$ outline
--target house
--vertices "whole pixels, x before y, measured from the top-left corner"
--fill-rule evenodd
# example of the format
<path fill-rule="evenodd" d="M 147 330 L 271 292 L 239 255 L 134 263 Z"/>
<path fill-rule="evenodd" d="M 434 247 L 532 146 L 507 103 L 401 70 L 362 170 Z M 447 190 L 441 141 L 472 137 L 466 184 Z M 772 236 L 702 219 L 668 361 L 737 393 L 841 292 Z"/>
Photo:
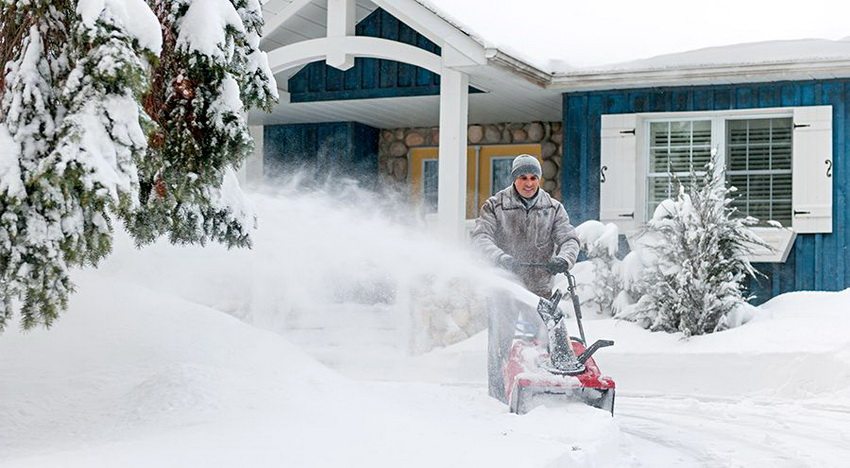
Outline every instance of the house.
<path fill-rule="evenodd" d="M 785 227 L 759 226 L 759 234 L 775 248 L 753 258 L 766 277 L 758 287 L 762 299 L 793 290 L 838 290 L 850 286 L 850 239 L 848 149 L 850 142 L 850 42 L 807 40 L 710 49 L 594 69 L 552 72 L 493 46 L 423 2 L 412 0 L 270 0 L 264 7 L 267 22 L 263 44 L 282 91 L 282 101 L 271 114 L 252 116 L 256 137 L 262 135 L 261 156 L 248 170 L 268 174 L 302 164 L 339 174 L 386 177 L 405 187 L 423 210 L 436 212 L 437 224 L 447 238 L 462 238 L 464 219 L 474 217 L 481 202 L 509 182 L 509 164 L 514 155 L 528 152 L 542 159 L 545 189 L 564 202 L 575 224 L 592 218 L 615 223 L 627 234 L 639 229 L 657 204 L 672 191 L 671 173 L 681 177 L 701 168 L 715 151 L 731 183 L 739 189 L 736 206 L 745 213 Z"/>

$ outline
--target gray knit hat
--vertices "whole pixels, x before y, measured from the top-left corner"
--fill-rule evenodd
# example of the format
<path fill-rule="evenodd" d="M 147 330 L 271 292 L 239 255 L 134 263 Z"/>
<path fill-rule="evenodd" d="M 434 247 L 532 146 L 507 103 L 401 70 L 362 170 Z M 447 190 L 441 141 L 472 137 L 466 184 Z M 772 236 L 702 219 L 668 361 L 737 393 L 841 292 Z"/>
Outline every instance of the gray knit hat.
<path fill-rule="evenodd" d="M 511 175 L 514 180 L 519 177 L 525 174 L 529 174 L 536 175 L 539 179 L 542 175 L 542 170 L 538 159 L 533 156 L 527 154 L 523 154 L 518 156 L 514 159 L 512 164 Z"/>

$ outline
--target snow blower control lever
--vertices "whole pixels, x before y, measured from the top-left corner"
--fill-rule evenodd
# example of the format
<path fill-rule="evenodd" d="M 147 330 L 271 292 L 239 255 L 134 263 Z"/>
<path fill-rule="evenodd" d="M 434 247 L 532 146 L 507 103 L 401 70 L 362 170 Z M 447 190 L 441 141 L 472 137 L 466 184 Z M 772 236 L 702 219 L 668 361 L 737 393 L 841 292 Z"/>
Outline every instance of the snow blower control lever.
<path fill-rule="evenodd" d="M 549 330 L 554 332 L 558 335 L 566 335 L 565 330 L 560 325 L 564 316 L 558 306 L 563 295 L 560 290 L 556 290 L 550 299 L 541 298 L 537 308 L 538 313 Z M 587 341 L 582 321 L 583 319 L 574 276 L 568 272 L 564 272 L 568 282 L 568 289 L 576 316 L 576 320 L 582 344 L 586 346 Z M 614 345 L 614 341 L 601 339 L 596 341 L 575 358 L 583 366 L 595 352 L 602 348 Z M 552 346 L 552 363 L 556 368 L 569 357 L 565 355 L 561 356 L 558 346 Z M 522 263 L 521 266 L 546 268 L 547 264 L 539 263 Z M 558 336 L 558 341 L 569 341 L 568 336 Z"/>

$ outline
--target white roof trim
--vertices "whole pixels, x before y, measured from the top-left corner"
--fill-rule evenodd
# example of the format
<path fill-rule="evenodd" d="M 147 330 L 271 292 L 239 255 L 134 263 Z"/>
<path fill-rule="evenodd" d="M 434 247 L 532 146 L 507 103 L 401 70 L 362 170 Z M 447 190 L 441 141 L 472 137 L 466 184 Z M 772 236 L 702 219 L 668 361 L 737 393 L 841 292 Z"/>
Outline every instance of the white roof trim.
<path fill-rule="evenodd" d="M 600 91 L 610 89 L 622 89 L 665 86 L 683 86 L 785 81 L 850 77 L 850 60 L 824 60 L 820 61 L 801 61 L 725 66 L 713 66 L 658 69 L 638 69 L 602 71 L 570 72 L 553 76 L 546 88 L 567 92 L 584 91 Z"/>
<path fill-rule="evenodd" d="M 552 82 L 552 74 L 541 70 L 525 62 L 495 48 L 488 48 L 485 53 L 488 63 L 501 67 L 519 75 L 534 84 L 541 87 L 547 87 Z"/>

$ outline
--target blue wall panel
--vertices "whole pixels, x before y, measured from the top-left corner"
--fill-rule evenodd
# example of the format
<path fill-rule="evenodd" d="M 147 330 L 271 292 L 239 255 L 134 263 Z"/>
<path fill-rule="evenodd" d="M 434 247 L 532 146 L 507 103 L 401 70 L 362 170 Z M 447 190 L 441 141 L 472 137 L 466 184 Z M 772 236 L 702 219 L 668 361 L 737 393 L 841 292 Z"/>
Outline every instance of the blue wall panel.
<path fill-rule="evenodd" d="M 339 122 L 335 123 L 275 125 L 264 127 L 264 165 L 266 174 L 272 176 L 292 174 L 301 169 L 312 171 L 323 177 L 336 174 L 359 179 L 372 178 L 378 176 L 378 150 L 379 130 L 369 126 L 353 122 Z"/>
<path fill-rule="evenodd" d="M 562 168 L 562 184 L 566 207 L 575 224 L 599 217 L 599 199 L 600 130 L 601 114 L 719 110 L 816 105 L 833 105 L 833 234 L 799 235 L 785 264 L 758 264 L 757 268 L 767 276 L 751 287 L 762 301 L 784 292 L 800 290 L 838 290 L 850 287 L 850 171 L 850 107 L 846 104 L 850 96 L 850 79 L 689 87 L 673 87 L 569 93 L 563 95 L 564 131 L 564 152 Z"/>
<path fill-rule="evenodd" d="M 310 102 L 408 96 L 439 95 L 439 75 L 422 68 L 389 60 L 366 58 L 356 58 L 354 67 L 344 72 L 326 65 L 324 61 L 309 63 L 289 79 L 290 102 Z M 355 34 L 359 36 L 377 37 L 405 43 L 439 55 L 441 51 L 438 46 L 382 9 L 377 9 L 356 25 Z M 471 87 L 469 92 L 476 93 L 481 91 Z"/>

